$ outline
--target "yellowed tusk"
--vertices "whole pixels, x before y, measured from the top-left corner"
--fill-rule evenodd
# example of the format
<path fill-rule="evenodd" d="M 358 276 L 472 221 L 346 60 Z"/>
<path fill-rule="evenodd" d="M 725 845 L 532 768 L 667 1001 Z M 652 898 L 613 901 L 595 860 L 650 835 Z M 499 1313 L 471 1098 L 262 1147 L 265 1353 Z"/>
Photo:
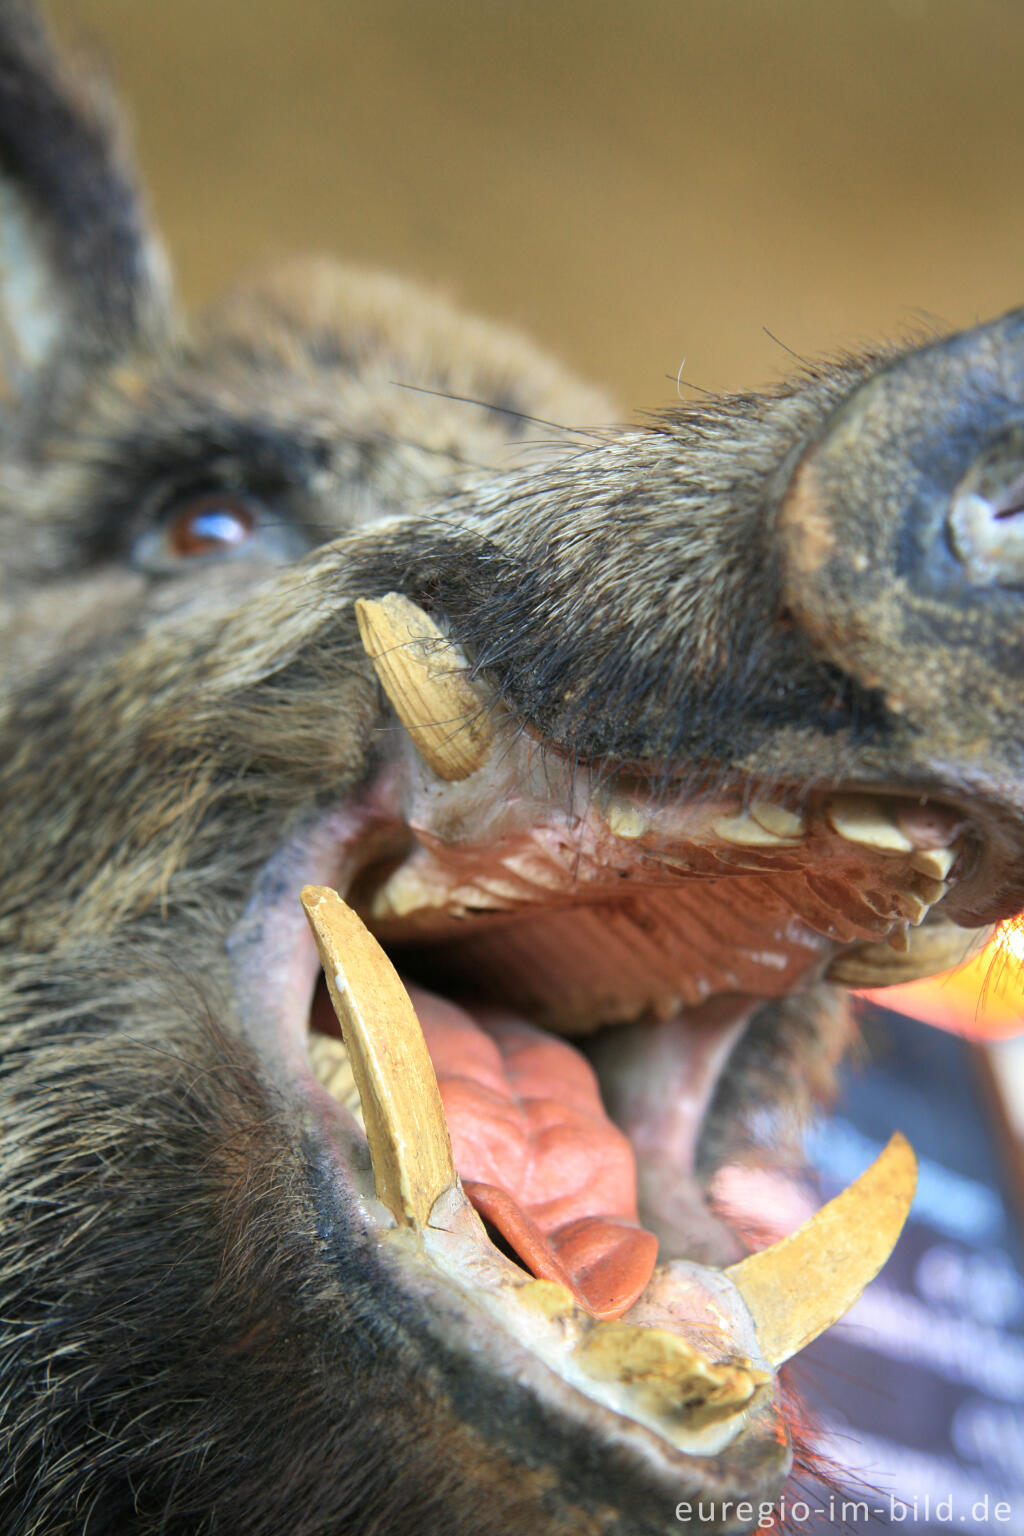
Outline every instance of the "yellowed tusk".
<path fill-rule="evenodd" d="M 792 1235 L 726 1269 L 748 1307 L 762 1354 L 774 1366 L 781 1365 L 842 1317 L 889 1258 L 908 1215 L 916 1188 L 917 1162 L 911 1146 L 899 1132 L 894 1134 L 872 1166 Z"/>
<path fill-rule="evenodd" d="M 481 768 L 488 755 L 495 725 L 487 703 L 465 678 L 466 661 L 429 615 L 401 594 L 392 592 L 378 600 L 356 600 L 355 611 L 363 647 L 373 664 L 379 681 L 422 758 L 445 781 L 461 780 Z"/>
<path fill-rule="evenodd" d="M 436 1077 L 419 1022 L 405 988 L 381 947 L 354 912 L 330 888 L 306 886 L 300 897 L 316 942 L 333 1006 L 340 1022 L 359 1096 L 372 1160 L 377 1195 L 401 1224 L 425 1226 L 437 1198 L 458 1182 Z"/>

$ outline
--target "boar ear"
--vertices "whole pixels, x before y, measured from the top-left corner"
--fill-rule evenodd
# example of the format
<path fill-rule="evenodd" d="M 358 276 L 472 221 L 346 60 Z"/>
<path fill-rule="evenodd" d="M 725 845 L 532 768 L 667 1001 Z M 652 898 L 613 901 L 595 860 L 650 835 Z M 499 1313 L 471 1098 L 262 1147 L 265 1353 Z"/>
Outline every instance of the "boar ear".
<path fill-rule="evenodd" d="M 0 0 L 0 361 L 9 394 L 39 428 L 59 416 L 95 371 L 122 354 L 156 343 L 169 332 L 172 309 L 170 287 L 162 251 L 148 230 L 122 130 L 108 87 L 94 72 L 77 69 L 58 50 L 29 0 Z"/>

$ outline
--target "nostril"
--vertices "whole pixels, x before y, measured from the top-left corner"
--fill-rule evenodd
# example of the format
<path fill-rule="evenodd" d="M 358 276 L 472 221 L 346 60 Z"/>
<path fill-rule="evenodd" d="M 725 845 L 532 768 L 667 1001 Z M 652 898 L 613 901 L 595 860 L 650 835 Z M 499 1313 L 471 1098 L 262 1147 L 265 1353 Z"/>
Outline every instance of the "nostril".
<path fill-rule="evenodd" d="M 1024 589 L 1024 429 L 1016 428 L 1000 437 L 975 461 L 955 491 L 948 518 L 948 531 L 951 548 L 973 585 Z"/>

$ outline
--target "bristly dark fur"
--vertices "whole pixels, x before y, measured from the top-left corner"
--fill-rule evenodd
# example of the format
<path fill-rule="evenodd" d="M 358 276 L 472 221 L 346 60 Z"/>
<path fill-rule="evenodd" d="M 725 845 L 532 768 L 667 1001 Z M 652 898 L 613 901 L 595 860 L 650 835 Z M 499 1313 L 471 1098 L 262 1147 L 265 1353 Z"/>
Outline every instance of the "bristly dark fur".
<path fill-rule="evenodd" d="M 797 794 L 850 780 L 923 792 L 952 774 L 1007 838 L 1021 826 L 1021 686 L 982 607 L 958 595 L 956 649 L 935 610 L 936 572 L 918 582 L 900 498 L 954 415 L 947 480 L 993 431 L 992 413 L 1024 418 L 1012 321 L 913 353 L 879 353 L 803 374 L 785 389 L 681 409 L 635 430 L 562 431 L 611 418 L 611 406 L 521 341 L 395 279 L 299 262 L 241 290 L 191 325 L 179 316 L 107 92 L 61 59 L 26 0 L 0 2 L 0 165 L 4 178 L 4 370 L 11 390 L 2 423 L 0 615 L 6 677 L 0 707 L 0 1063 L 0 1527 L 6 1536 L 399 1536 L 660 1536 L 679 1527 L 627 1440 L 610 1452 L 569 1429 L 521 1383 L 440 1346 L 423 1304 L 364 1230 L 289 1097 L 247 1037 L 225 946 L 270 855 L 320 808 L 358 798 L 380 762 L 381 696 L 357 637 L 352 600 L 398 589 L 438 614 L 512 715 L 555 755 L 643 778 L 655 798 L 692 784 L 785 783 Z M 700 1146 L 704 1172 L 747 1148 L 746 1114 L 767 1100 L 800 1115 L 827 1097 L 850 1027 L 837 994 L 812 994 L 761 1009 L 722 1079 Z M 162 541 L 177 512 L 207 495 L 243 498 L 259 530 L 242 558 L 174 563 Z M 726 1456 L 693 1459 L 691 1492 L 750 1489 L 756 1469 Z M 980 924 L 1024 904 L 1011 876 L 965 911 Z M 864 607 L 833 627 L 832 607 Z"/>

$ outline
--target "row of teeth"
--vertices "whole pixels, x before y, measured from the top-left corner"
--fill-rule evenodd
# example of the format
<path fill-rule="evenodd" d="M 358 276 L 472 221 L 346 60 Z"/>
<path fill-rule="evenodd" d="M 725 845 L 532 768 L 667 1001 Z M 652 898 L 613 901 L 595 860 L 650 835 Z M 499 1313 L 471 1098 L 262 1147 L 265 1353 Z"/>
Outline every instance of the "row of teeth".
<path fill-rule="evenodd" d="M 909 874 L 908 886 L 895 897 L 900 916 L 916 928 L 949 890 L 948 878 L 958 852 L 953 846 L 918 848 L 898 823 L 898 810 L 879 797 L 866 794 L 836 794 L 824 803 L 824 817 L 832 831 L 846 842 L 875 855 L 905 855 Z M 740 810 L 712 818 L 709 828 L 721 843 L 755 852 L 798 848 L 809 833 L 806 814 L 779 803 L 759 800 Z M 614 837 L 635 840 L 644 835 L 650 825 L 637 806 L 608 796 L 601 808 L 603 819 Z"/>
<path fill-rule="evenodd" d="M 912 868 L 937 881 L 945 881 L 954 861 L 955 853 L 952 847 L 919 848 L 900 827 L 896 813 L 881 798 L 865 794 L 836 794 L 825 803 L 825 816 L 830 826 L 844 840 L 877 853 L 907 854 Z M 746 810 L 714 819 L 713 830 L 723 840 L 740 846 L 763 847 L 792 846 L 803 839 L 807 832 L 806 816 L 774 802 L 755 801 Z"/>
<path fill-rule="evenodd" d="M 546 1281 L 516 1279 L 505 1301 L 571 1322 L 574 1333 L 572 1368 L 597 1383 L 613 1382 L 645 1418 L 668 1426 L 674 1440 L 684 1430 L 738 1433 L 745 1412 L 767 1391 L 773 1370 L 843 1316 L 889 1256 L 910 1208 L 917 1169 L 910 1146 L 897 1134 L 867 1172 L 790 1238 L 723 1271 L 751 1318 L 759 1360 L 719 1352 L 718 1358 L 665 1328 L 592 1320 L 575 1306 L 568 1292 Z M 376 1193 L 400 1227 L 422 1235 L 451 1226 L 453 1205 L 469 1207 L 456 1172 L 438 1084 L 419 1022 L 405 988 L 383 950 L 355 914 L 333 890 L 308 886 L 301 895 L 345 1042 L 323 1041 L 318 1071 L 344 1101 L 358 1099 L 372 1161 Z"/>
<path fill-rule="evenodd" d="M 494 712 L 467 677 L 464 659 L 430 616 L 400 593 L 391 593 L 378 600 L 359 600 L 355 606 L 361 640 L 384 690 L 420 756 L 438 778 L 455 783 L 480 770 L 491 753 L 496 732 Z M 919 847 L 900 824 L 901 805 L 867 793 L 834 795 L 824 804 L 824 818 L 833 833 L 854 848 L 895 860 L 906 873 L 905 888 L 894 893 L 895 925 L 887 944 L 859 945 L 854 966 L 858 985 L 884 985 L 894 979 L 905 981 L 954 967 L 964 959 L 965 936 L 956 924 L 933 925 L 924 939 L 912 934 L 947 893 L 957 850 L 953 845 Z M 809 835 L 804 812 L 763 798 L 733 812 L 712 817 L 709 829 L 721 843 L 756 853 L 794 849 Z M 374 916 L 401 917 L 426 905 L 446 904 L 449 892 L 424 883 L 422 876 L 402 866 L 375 895 Z M 653 825 L 643 809 L 625 797 L 612 794 L 602 797 L 598 814 L 614 838 L 624 841 L 638 841 Z M 837 956 L 829 978 L 849 984 L 846 953 Z M 900 954 L 898 962 L 886 953 L 887 946 Z"/>

